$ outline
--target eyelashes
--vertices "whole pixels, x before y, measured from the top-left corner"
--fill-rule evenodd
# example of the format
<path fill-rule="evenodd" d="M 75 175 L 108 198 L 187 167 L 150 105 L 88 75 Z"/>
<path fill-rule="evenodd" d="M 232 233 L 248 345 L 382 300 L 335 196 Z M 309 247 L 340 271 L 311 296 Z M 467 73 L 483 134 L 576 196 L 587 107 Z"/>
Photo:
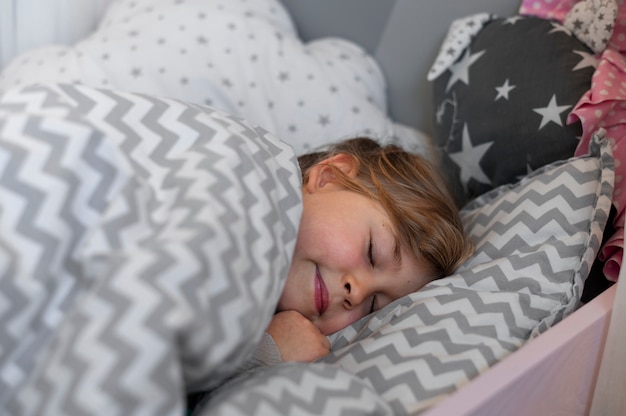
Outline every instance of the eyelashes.
<path fill-rule="evenodd" d="M 374 268 L 376 264 L 374 256 L 373 243 L 371 236 L 370 235 L 367 254 L 369 262 L 371 267 Z M 376 297 L 375 294 L 372 298 L 372 301 L 369 313 L 373 313 L 376 309 Z"/>
<path fill-rule="evenodd" d="M 372 298 L 372 301 L 369 313 L 372 313 L 376 311 L 376 297 L 375 294 Z"/>

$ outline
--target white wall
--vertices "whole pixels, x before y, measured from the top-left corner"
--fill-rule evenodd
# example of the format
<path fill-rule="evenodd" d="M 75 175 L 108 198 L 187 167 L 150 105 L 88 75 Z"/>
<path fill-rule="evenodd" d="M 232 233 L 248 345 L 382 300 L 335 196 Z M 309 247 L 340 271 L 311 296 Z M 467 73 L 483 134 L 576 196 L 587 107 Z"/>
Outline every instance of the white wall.
<path fill-rule="evenodd" d="M 0 0 L 0 67 L 2 67 L 18 54 L 30 48 L 52 43 L 71 44 L 83 37 L 95 28 L 100 16 L 108 3 L 113 0 Z"/>

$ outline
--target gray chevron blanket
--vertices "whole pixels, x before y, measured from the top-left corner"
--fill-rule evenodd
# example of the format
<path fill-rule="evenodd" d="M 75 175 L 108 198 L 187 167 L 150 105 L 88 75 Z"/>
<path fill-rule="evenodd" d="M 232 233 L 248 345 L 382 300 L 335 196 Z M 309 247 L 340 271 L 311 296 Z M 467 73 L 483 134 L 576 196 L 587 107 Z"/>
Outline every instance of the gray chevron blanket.
<path fill-rule="evenodd" d="M 54 85 L 7 92 L 0 101 L 0 409 L 2 414 L 85 415 L 89 414 L 182 415 L 185 389 L 202 389 L 221 382 L 252 353 L 273 313 L 291 257 L 301 210 L 300 173 L 292 149 L 261 129 L 228 114 L 167 99 L 66 85 Z"/>
<path fill-rule="evenodd" d="M 511 185 L 494 189 L 463 208 L 462 219 L 477 248 L 475 254 L 452 276 L 436 281 L 331 336 L 332 353 L 313 364 L 287 363 L 234 377 L 236 367 L 249 357 L 271 317 L 289 264 L 301 214 L 300 175 L 292 148 L 250 122 L 214 109 L 165 98 L 56 83 L 9 90 L 0 99 L 0 413 L 15 415 L 182 415 L 187 391 L 213 390 L 195 409 L 195 415 L 414 415 L 426 410 L 576 309 L 582 286 L 598 250 L 610 208 L 614 178 L 610 144 L 598 134 L 589 156 L 556 162 Z"/>

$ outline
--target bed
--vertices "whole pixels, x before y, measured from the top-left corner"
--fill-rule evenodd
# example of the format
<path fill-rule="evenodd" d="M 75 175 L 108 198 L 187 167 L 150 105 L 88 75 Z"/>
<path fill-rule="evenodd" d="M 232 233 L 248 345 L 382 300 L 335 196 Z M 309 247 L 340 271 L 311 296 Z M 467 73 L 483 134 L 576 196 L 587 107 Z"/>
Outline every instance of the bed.
<path fill-rule="evenodd" d="M 438 415 L 623 414 L 624 341 L 619 316 L 624 316 L 623 273 L 622 133 L 626 78 L 621 7 L 616 2 L 442 1 L 426 5 L 414 1 L 338 0 L 118 0 L 21 2 L 2 0 L 0 126 L 0 409 L 15 415 L 46 414 L 194 415 L 341 414 Z M 272 315 L 291 257 L 301 211 L 298 154 L 339 139 L 361 135 L 397 144 L 437 161 L 448 180 L 477 251 L 454 275 L 438 280 L 330 336 L 332 352 L 314 363 L 288 363 L 238 374 L 237 369 L 250 357 Z M 203 393 L 193 409 L 188 408 L 187 395 Z"/>

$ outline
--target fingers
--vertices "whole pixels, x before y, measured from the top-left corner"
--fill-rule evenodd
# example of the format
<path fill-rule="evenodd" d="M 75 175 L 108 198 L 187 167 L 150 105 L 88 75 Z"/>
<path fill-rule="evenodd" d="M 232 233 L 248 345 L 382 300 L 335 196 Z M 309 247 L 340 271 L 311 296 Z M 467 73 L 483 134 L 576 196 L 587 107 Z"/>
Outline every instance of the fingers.
<path fill-rule="evenodd" d="M 273 339 L 280 351 L 283 361 L 296 361 L 309 362 L 328 354 L 330 350 L 330 343 L 326 336 L 323 335 L 312 322 L 296 311 L 285 311 L 275 314 L 267 330 L 267 331 Z"/>

